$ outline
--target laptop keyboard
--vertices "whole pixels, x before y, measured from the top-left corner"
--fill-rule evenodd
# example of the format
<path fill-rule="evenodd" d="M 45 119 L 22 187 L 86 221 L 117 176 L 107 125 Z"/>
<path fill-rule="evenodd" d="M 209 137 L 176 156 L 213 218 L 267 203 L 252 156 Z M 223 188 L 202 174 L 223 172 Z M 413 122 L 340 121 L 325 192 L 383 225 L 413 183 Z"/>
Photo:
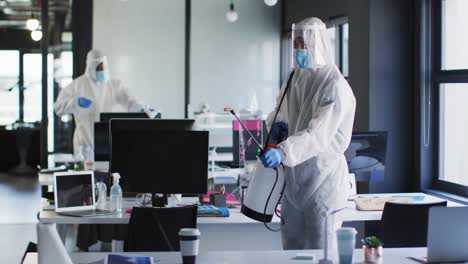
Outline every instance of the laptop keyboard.
<path fill-rule="evenodd" d="M 63 213 L 67 215 L 68 215 L 84 217 L 91 216 L 99 216 L 108 215 L 112 215 L 112 212 L 110 211 L 97 209 L 95 210 L 87 210 L 71 212 Z"/>

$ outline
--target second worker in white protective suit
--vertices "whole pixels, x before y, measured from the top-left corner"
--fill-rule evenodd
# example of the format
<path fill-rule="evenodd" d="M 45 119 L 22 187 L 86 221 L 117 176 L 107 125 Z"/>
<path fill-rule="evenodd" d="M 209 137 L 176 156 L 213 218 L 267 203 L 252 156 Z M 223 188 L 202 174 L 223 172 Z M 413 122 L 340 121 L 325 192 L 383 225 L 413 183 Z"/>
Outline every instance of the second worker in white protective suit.
<path fill-rule="evenodd" d="M 106 56 L 99 50 L 91 50 L 87 55 L 86 67 L 85 74 L 78 77 L 70 84 L 61 90 L 54 106 L 57 115 L 73 114 L 76 126 L 73 139 L 74 151 L 76 154 L 79 150 L 80 146 L 87 145 L 93 145 L 94 141 L 94 123 L 99 121 L 101 112 L 115 112 L 115 106 L 121 106 L 125 111 L 132 112 L 146 112 L 150 118 L 154 118 L 157 114 L 157 112 L 147 107 L 143 102 L 132 96 L 130 94 L 127 88 L 123 86 L 121 81 L 117 80 L 111 80 L 109 77 L 108 65 Z"/>
<path fill-rule="evenodd" d="M 323 248 L 324 235 L 324 220 L 321 213 L 346 207 L 349 187 L 347 163 L 344 154 L 351 140 L 356 102 L 352 90 L 334 63 L 331 43 L 324 23 L 319 18 L 309 18 L 293 26 L 294 68 L 286 96 L 280 108 L 276 122 L 272 124 L 275 111 L 268 116 L 267 125 L 271 130 L 273 140 L 279 131 L 290 136 L 274 148 L 269 148 L 259 157 L 266 168 L 277 168 L 282 162 L 285 167 L 285 176 L 286 187 L 281 206 L 281 213 L 285 224 L 282 230 L 283 249 L 316 249 Z M 329 246 L 336 247 L 335 231 L 342 223 L 336 220 L 334 227 L 329 229 Z M 279 98 L 284 94 L 287 82 L 282 87 Z"/>

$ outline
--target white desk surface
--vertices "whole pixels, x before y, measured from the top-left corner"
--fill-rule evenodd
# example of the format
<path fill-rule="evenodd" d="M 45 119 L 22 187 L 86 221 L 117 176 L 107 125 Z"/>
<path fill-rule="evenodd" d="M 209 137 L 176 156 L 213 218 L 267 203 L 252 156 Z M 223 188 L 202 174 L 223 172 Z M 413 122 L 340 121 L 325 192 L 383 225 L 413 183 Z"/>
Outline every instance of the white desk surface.
<path fill-rule="evenodd" d="M 213 264 L 217 263 L 229 264 L 233 263 L 256 264 L 260 263 L 279 264 L 318 263 L 318 260 L 323 257 L 322 250 L 310 250 L 306 251 L 249 251 L 213 252 L 201 253 L 197 259 L 197 263 L 202 264 Z M 410 257 L 415 257 L 420 258 L 427 255 L 427 248 L 412 248 L 390 249 L 384 249 L 383 263 L 397 264 L 417 264 L 417 261 L 410 259 Z M 139 253 L 133 253 L 134 255 L 145 256 L 152 256 L 157 260 L 159 260 L 158 264 L 172 264 L 181 263 L 181 256 L 179 252 L 152 252 L 148 253 L 143 252 Z M 102 261 L 107 253 L 72 253 L 71 257 L 74 263 L 90 263 Z M 294 259 L 297 253 L 312 253 L 315 257 L 315 261 L 299 260 Z M 361 249 L 354 250 L 353 263 L 364 263 L 363 250 Z M 29 253 L 24 263 L 27 264 L 37 264 L 37 253 Z M 123 253 L 126 254 L 133 254 L 131 253 Z"/>
<path fill-rule="evenodd" d="M 54 211 L 40 211 L 40 222 L 43 223 L 70 224 L 128 224 L 130 219 L 130 214 L 126 213 L 123 213 L 120 215 L 89 217 L 75 217 L 65 216 L 58 214 Z M 243 215 L 240 211 L 240 207 L 235 208 L 230 208 L 230 217 L 198 217 L 197 222 L 198 225 L 210 224 L 262 224 Z M 280 219 L 275 216 L 273 222 L 278 224 L 280 223 Z"/>
<path fill-rule="evenodd" d="M 40 223 L 73 224 L 128 224 L 130 218 L 130 214 L 124 213 L 118 216 L 117 215 L 92 217 L 73 217 L 60 215 L 53 211 L 40 211 Z M 348 205 L 346 209 L 338 213 L 336 217 L 340 217 L 341 220 L 346 222 L 359 221 L 379 221 L 382 216 L 382 211 L 360 211 L 356 210 L 356 204 L 352 201 L 348 201 Z M 211 224 L 261 224 L 261 223 L 253 220 L 240 213 L 240 207 L 230 209 L 230 217 L 198 217 L 198 225 Z M 443 201 L 442 199 L 422 193 L 395 193 L 393 194 L 380 194 L 358 195 L 361 196 L 376 196 L 381 197 L 406 195 L 404 196 L 417 195 L 421 195 L 426 196 L 424 200 L 416 203 L 430 203 Z M 131 208 L 135 204 L 130 201 L 124 200 L 124 208 Z M 273 220 L 274 224 L 280 224 L 280 219 L 275 216 Z M 448 206 L 456 206 L 459 204 L 451 203 Z"/>

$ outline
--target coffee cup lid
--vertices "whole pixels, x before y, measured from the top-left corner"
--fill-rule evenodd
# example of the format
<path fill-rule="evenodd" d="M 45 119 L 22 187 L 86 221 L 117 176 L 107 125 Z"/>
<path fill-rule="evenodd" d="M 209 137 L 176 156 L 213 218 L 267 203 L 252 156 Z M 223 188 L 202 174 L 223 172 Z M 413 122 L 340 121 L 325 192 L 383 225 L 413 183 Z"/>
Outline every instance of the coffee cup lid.
<path fill-rule="evenodd" d="M 196 228 L 182 228 L 179 232 L 179 236 L 200 236 L 200 231 Z"/>
<path fill-rule="evenodd" d="M 357 232 L 355 228 L 349 227 L 343 227 L 341 228 L 340 228 L 335 232 L 340 233 L 355 234 L 357 234 Z"/>

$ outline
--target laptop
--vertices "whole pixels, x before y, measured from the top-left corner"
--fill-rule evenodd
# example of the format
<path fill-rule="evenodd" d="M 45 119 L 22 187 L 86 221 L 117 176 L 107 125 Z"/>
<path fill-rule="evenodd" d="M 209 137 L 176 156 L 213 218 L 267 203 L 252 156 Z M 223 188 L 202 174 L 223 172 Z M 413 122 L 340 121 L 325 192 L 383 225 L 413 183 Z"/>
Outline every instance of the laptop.
<path fill-rule="evenodd" d="M 429 212 L 428 237 L 428 248 L 427 263 L 453 262 L 463 262 L 468 261 L 468 207 L 432 207 Z"/>
<path fill-rule="evenodd" d="M 87 217 L 107 215 L 111 215 L 112 211 L 96 209 L 96 206 L 94 176 L 94 171 L 80 171 L 78 172 L 62 172 L 54 173 L 54 185 L 55 211 L 59 214 L 70 216 L 83 217 Z"/>

